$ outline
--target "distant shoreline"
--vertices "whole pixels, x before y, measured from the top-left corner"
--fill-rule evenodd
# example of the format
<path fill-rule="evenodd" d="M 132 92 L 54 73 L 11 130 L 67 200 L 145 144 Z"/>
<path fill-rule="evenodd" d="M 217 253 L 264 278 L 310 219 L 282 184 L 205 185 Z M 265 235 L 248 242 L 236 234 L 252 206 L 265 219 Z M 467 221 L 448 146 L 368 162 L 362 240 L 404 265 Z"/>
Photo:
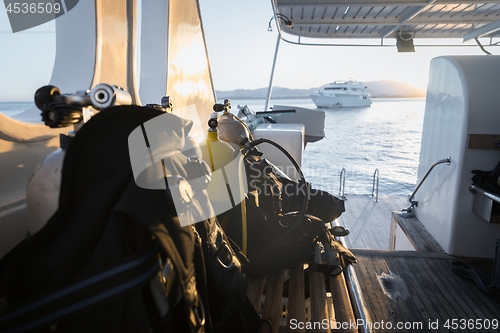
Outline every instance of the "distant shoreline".
<path fill-rule="evenodd" d="M 372 99 L 393 98 L 425 98 L 425 95 L 417 95 L 413 96 L 403 95 L 404 96 L 398 95 L 382 95 L 380 96 L 371 96 Z M 244 96 L 221 96 L 217 95 L 218 100 L 219 99 L 242 99 L 253 100 L 266 99 L 266 97 Z M 307 99 L 311 97 L 307 96 L 273 96 L 272 95 L 271 100 L 282 99 Z"/>
<path fill-rule="evenodd" d="M 380 81 L 369 81 L 364 83 L 371 98 L 424 98 L 426 94 L 426 91 L 406 83 L 388 80 L 382 80 Z M 267 99 L 268 88 L 259 88 L 257 89 L 216 90 L 216 93 L 219 99 Z M 303 99 L 310 98 L 309 95 L 314 92 L 321 90 L 324 86 L 315 88 L 301 89 L 288 88 L 275 86 L 272 90 L 272 99 Z"/>

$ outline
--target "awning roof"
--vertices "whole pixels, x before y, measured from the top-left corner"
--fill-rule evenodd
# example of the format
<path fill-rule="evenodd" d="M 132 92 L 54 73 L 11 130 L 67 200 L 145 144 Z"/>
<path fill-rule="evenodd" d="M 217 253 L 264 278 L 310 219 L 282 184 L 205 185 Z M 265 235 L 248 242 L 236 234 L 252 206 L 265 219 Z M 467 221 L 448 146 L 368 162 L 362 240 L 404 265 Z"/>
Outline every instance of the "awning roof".
<path fill-rule="evenodd" d="M 275 15 L 281 31 L 291 35 L 303 37 L 337 39 L 395 39 L 397 35 L 401 35 L 405 38 L 460 38 L 465 41 L 481 37 L 493 38 L 500 37 L 500 1 L 442 0 L 426 1 L 410 0 L 272 0 L 275 11 Z M 285 24 L 286 18 L 293 22 L 293 26 L 289 27 Z"/>

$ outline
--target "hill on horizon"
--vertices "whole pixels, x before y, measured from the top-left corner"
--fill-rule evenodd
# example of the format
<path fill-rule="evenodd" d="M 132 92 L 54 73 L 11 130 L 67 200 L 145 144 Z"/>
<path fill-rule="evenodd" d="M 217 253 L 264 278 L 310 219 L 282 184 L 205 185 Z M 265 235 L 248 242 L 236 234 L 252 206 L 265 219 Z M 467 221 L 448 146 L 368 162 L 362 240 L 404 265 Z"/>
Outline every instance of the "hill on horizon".
<path fill-rule="evenodd" d="M 378 81 L 371 81 L 363 82 L 372 98 L 400 98 L 421 97 L 425 97 L 425 90 L 416 87 L 407 83 L 389 80 L 382 80 Z M 216 91 L 217 97 L 221 99 L 231 98 L 236 99 L 262 99 L 267 97 L 267 87 L 263 88 L 253 89 L 239 89 L 228 91 Z M 323 88 L 324 86 L 306 89 L 296 89 L 281 87 L 273 87 L 272 94 L 272 99 L 285 98 L 309 98 L 309 94 Z"/>

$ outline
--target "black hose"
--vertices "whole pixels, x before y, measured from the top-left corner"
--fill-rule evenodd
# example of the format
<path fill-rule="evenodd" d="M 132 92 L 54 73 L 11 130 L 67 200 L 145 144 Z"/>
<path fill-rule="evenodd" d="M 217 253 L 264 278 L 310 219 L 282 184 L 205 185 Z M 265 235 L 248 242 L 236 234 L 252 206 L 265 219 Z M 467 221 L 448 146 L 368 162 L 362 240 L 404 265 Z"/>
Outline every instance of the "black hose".
<path fill-rule="evenodd" d="M 280 237 L 275 241 L 266 247 L 257 252 L 254 256 L 258 255 L 269 248 L 274 246 L 279 243 L 286 238 L 288 234 L 294 231 L 300 226 L 300 221 L 305 215 L 308 207 L 309 195 L 309 189 L 307 184 L 303 173 L 300 167 L 296 161 L 290 153 L 284 148 L 276 142 L 272 140 L 264 138 L 261 138 L 250 142 L 246 144 L 248 148 L 254 147 L 260 144 L 264 143 L 268 143 L 274 146 L 284 153 L 286 157 L 290 160 L 297 171 L 300 177 L 299 182 L 299 189 L 301 186 L 305 186 L 306 194 L 304 199 L 296 221 L 288 231 L 284 235 Z"/>

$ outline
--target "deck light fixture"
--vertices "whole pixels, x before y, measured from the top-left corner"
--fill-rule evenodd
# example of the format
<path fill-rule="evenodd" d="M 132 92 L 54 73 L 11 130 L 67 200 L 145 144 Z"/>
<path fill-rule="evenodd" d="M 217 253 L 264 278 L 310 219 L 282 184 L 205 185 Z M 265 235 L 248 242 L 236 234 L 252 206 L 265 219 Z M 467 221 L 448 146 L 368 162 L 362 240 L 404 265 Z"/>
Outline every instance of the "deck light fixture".
<path fill-rule="evenodd" d="M 271 32 L 272 32 L 272 30 L 271 23 L 273 19 L 281 19 L 285 24 L 287 26 L 291 28 L 293 26 L 293 22 L 286 16 L 282 14 L 278 13 L 277 13 L 270 19 L 268 27 L 268 31 Z"/>
<path fill-rule="evenodd" d="M 403 32 L 400 30 L 396 35 L 396 44 L 398 52 L 415 52 L 414 44 L 413 42 L 414 34 Z"/>

